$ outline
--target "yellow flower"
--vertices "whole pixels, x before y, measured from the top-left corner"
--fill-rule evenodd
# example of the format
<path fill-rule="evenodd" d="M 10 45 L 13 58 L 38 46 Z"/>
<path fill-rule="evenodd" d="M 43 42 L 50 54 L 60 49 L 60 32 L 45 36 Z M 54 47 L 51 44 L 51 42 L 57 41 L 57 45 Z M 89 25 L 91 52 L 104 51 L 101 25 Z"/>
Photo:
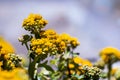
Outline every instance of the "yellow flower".
<path fill-rule="evenodd" d="M 75 63 L 80 65 L 81 66 L 86 66 L 84 65 L 91 66 L 92 66 L 92 63 L 88 60 L 83 59 L 79 57 L 74 57 L 73 59 Z"/>
<path fill-rule="evenodd" d="M 85 60 L 85 58 L 82 63 L 82 65 L 92 66 L 92 64 L 89 60 Z"/>
<path fill-rule="evenodd" d="M 70 68 L 70 72 L 71 74 L 74 74 L 74 73 L 80 75 L 83 74 L 84 72 L 83 68 L 84 66 L 88 66 L 91 67 L 92 66 L 92 63 L 90 61 L 81 58 L 77 56 L 73 58 L 74 63 L 71 63 L 68 66 Z M 69 72 L 68 70 L 67 71 L 65 71 L 66 74 L 68 74 Z M 78 64 L 78 66 L 75 65 Z M 75 63 L 75 64 L 74 64 Z"/>
<path fill-rule="evenodd" d="M 56 45 L 55 47 L 54 44 L 51 42 L 52 41 L 47 38 L 42 38 L 40 39 L 32 39 L 31 42 L 31 48 L 37 55 L 43 53 L 50 53 L 54 52 L 54 49 L 56 49 Z"/>
<path fill-rule="evenodd" d="M 38 54 L 41 54 L 42 53 L 42 49 L 40 48 L 38 48 L 34 51 Z"/>
<path fill-rule="evenodd" d="M 82 61 L 82 58 L 78 57 L 74 57 L 73 59 L 75 63 L 78 63 L 76 64 L 82 63 L 83 59 Z"/>
<path fill-rule="evenodd" d="M 109 60 L 115 60 L 113 61 L 120 60 L 120 51 L 116 48 L 111 47 L 107 47 L 103 49 L 102 49 L 100 53 L 100 57 L 104 60 L 102 61 L 105 61 L 105 63 L 108 63 Z"/>
<path fill-rule="evenodd" d="M 60 35 L 59 38 L 60 40 L 65 42 L 66 45 L 72 48 L 76 48 L 80 43 L 78 42 L 76 38 L 70 36 L 70 35 L 64 33 Z"/>
<path fill-rule="evenodd" d="M 80 44 L 77 40 L 76 38 L 71 38 L 71 46 L 74 48 Z"/>
<path fill-rule="evenodd" d="M 75 67 L 74 64 L 69 64 L 69 66 L 68 64 L 69 68 L 74 68 Z"/>
<path fill-rule="evenodd" d="M 5 71 L 1 70 L 0 71 L 1 76 L 0 74 L 0 80 L 29 80 L 28 77 L 28 76 L 25 70 L 19 68 L 15 68 L 15 69 L 10 71 L 4 70 Z M 23 75 L 24 75 L 24 76 L 23 77 Z"/>
<path fill-rule="evenodd" d="M 47 38 L 52 40 L 57 39 L 58 35 L 53 29 L 47 29 L 49 30 L 41 31 L 40 36 L 43 38 Z"/>
<path fill-rule="evenodd" d="M 74 74 L 76 72 L 74 70 L 70 70 L 70 74 Z M 69 75 L 69 71 L 65 71 L 65 74 Z"/>
<path fill-rule="evenodd" d="M 27 17 L 29 18 L 24 19 L 23 24 L 22 23 L 23 28 L 26 28 L 24 29 L 32 32 L 32 33 L 36 33 L 36 31 L 41 30 L 39 29 L 44 28 L 47 23 L 48 23 L 47 20 L 44 20 L 41 15 L 37 14 L 31 14 Z"/>
<path fill-rule="evenodd" d="M 115 74 L 118 69 L 119 68 L 112 68 L 111 73 L 111 75 L 115 75 Z"/>
<path fill-rule="evenodd" d="M 0 54 L 3 54 L 14 53 L 15 51 L 12 45 L 1 37 L 0 38 Z"/>

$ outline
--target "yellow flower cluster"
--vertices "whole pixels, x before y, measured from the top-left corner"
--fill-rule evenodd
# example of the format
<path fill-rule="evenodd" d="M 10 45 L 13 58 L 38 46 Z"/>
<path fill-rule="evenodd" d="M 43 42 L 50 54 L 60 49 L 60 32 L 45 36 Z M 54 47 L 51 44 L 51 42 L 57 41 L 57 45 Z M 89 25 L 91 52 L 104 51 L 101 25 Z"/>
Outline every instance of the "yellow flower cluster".
<path fill-rule="evenodd" d="M 115 61 L 120 60 L 120 51 L 118 49 L 111 47 L 107 47 L 103 49 L 102 49 L 100 53 L 100 55 L 103 60 L 104 61 L 106 62 L 104 63 L 108 63 L 110 60 Z"/>
<path fill-rule="evenodd" d="M 22 59 L 19 55 L 13 54 L 6 54 L 8 55 L 4 55 L 3 58 L 2 64 L 4 64 L 1 66 L 4 66 L 3 69 L 8 70 L 15 69 L 13 68 L 21 67 L 21 63 Z"/>
<path fill-rule="evenodd" d="M 48 53 L 48 52 L 53 54 L 57 53 L 61 53 L 66 52 L 64 51 L 68 48 L 66 47 L 70 47 L 74 48 L 79 45 L 79 43 L 76 38 L 71 37 L 67 34 L 60 34 L 62 35 L 57 34 L 54 30 L 50 29 L 49 29 L 45 31 L 41 31 L 40 36 L 41 38 L 39 39 L 35 39 L 35 38 L 31 40 L 31 44 L 32 50 L 36 52 L 36 54 L 39 54 L 44 53 L 42 54 L 47 53 Z"/>
<path fill-rule="evenodd" d="M 42 31 L 40 32 L 40 36 L 43 38 L 47 38 L 51 40 L 56 39 L 58 38 L 58 34 L 52 29 L 47 29 L 49 30 Z"/>
<path fill-rule="evenodd" d="M 29 18 L 24 19 L 22 27 L 23 26 L 25 29 L 26 30 L 34 32 L 37 30 L 41 30 L 39 29 L 44 28 L 47 23 L 48 23 L 47 20 L 44 20 L 41 15 L 37 14 L 31 14 L 27 17 Z"/>
<path fill-rule="evenodd" d="M 78 57 L 74 57 L 73 60 L 75 64 L 78 64 L 78 66 L 76 66 L 72 63 L 71 63 L 68 65 L 70 69 L 70 73 L 72 74 L 77 73 L 79 75 L 83 73 L 84 73 L 83 68 L 84 66 L 88 66 L 91 67 L 92 65 L 92 63 L 88 60 L 83 59 L 77 56 Z M 68 71 L 65 73 L 68 74 Z"/>
<path fill-rule="evenodd" d="M 112 76 L 114 76 L 116 72 L 119 68 L 112 68 L 111 73 Z"/>
<path fill-rule="evenodd" d="M 42 39 L 32 39 L 31 42 L 31 46 L 33 51 L 35 51 L 35 53 L 39 55 L 40 54 L 44 54 L 50 52 L 48 53 L 54 52 L 55 48 L 55 46 L 52 42 L 51 43 L 49 39 L 45 38 L 40 38 Z"/>
<path fill-rule="evenodd" d="M 20 68 L 14 68 L 16 69 L 9 71 L 5 70 L 1 70 L 0 68 L 0 80 L 29 80 L 28 77 L 28 76 L 25 70 Z M 24 75 L 24 76 L 23 77 L 23 75 Z"/>
<path fill-rule="evenodd" d="M 70 35 L 64 33 L 60 35 L 59 38 L 60 40 L 65 42 L 66 46 L 68 47 L 68 46 L 73 48 L 77 47 L 80 43 L 78 42 L 76 38 L 70 36 Z"/>
<path fill-rule="evenodd" d="M 15 51 L 12 45 L 1 37 L 0 38 L 0 54 L 3 54 L 14 53 Z"/>

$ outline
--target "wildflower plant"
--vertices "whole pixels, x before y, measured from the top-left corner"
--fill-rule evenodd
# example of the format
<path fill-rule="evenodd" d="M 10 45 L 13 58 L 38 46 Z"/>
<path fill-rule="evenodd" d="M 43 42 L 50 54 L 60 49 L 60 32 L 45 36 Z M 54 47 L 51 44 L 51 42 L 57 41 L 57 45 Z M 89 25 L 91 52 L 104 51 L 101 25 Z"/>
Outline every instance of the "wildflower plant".
<path fill-rule="evenodd" d="M 21 45 L 25 45 L 28 51 L 29 57 L 29 66 L 28 70 L 30 78 L 33 80 L 37 80 L 38 77 L 36 76 L 38 75 L 37 71 L 38 67 L 43 67 L 49 71 L 54 72 L 54 71 L 51 66 L 47 64 L 48 62 L 48 60 L 45 60 L 49 57 L 60 58 L 59 60 L 62 60 L 63 56 L 65 56 L 65 53 L 67 53 L 74 49 L 75 48 L 79 45 L 79 43 L 76 38 L 74 38 L 69 35 L 64 33 L 65 34 L 57 34 L 54 30 L 50 29 L 47 30 L 43 29 L 48 22 L 46 21 L 48 20 L 43 19 L 41 15 L 35 14 L 31 14 L 27 17 L 29 18 L 24 19 L 23 24 L 24 25 L 22 25 L 24 29 L 30 32 L 29 36 L 28 34 L 24 35 L 20 38 L 19 37 L 19 41 L 23 44 Z"/>
<path fill-rule="evenodd" d="M 101 71 L 99 68 L 93 67 L 90 61 L 83 59 L 79 57 L 79 53 L 74 52 L 74 49 L 80 44 L 77 39 L 77 38 L 72 37 L 68 34 L 65 33 L 59 34 L 53 30 L 51 29 L 44 29 L 48 22 L 48 21 L 44 19 L 41 15 L 37 14 L 31 14 L 25 19 L 24 19 L 22 27 L 27 31 L 29 32 L 29 34 L 21 35 L 23 36 L 19 38 L 19 41 L 23 44 L 21 45 L 25 45 L 27 50 L 28 50 L 29 63 L 28 70 L 29 78 L 32 80 L 40 80 L 38 79 L 45 80 L 87 80 L 85 79 L 92 80 L 96 80 L 99 79 L 101 72 Z M 86 68 L 84 67 L 87 66 Z M 93 72 L 91 71 L 94 70 Z M 97 76 L 97 79 L 96 78 Z"/>

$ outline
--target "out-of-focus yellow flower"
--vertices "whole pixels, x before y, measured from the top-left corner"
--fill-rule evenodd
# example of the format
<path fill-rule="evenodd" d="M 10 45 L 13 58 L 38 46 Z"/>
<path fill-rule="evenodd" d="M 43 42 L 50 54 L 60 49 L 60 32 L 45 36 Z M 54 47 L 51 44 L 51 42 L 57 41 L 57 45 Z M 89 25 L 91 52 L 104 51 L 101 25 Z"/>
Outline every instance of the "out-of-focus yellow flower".
<path fill-rule="evenodd" d="M 111 76 L 112 74 L 114 76 L 116 72 L 118 69 L 119 68 L 112 68 L 111 72 Z"/>
<path fill-rule="evenodd" d="M 68 64 L 69 68 L 74 68 L 75 67 L 74 64 L 69 64 L 69 66 Z"/>
<path fill-rule="evenodd" d="M 76 72 L 74 70 L 70 70 L 70 73 L 69 71 L 65 71 L 65 74 L 69 75 L 70 74 L 68 73 L 73 74 Z"/>
<path fill-rule="evenodd" d="M 21 63 L 22 59 L 19 55 L 13 54 L 5 54 L 7 55 L 2 55 L 0 56 L 1 60 L 1 64 L 2 62 L 1 67 L 3 70 L 11 70 L 15 68 L 21 67 Z"/>
<path fill-rule="evenodd" d="M 80 64 L 81 64 L 83 60 L 81 59 L 83 58 L 78 57 L 74 57 L 73 59 L 75 63 Z"/>
<path fill-rule="evenodd" d="M 38 54 L 41 54 L 42 53 L 42 49 L 40 48 L 38 48 L 34 51 Z"/>
<path fill-rule="evenodd" d="M 79 64 L 80 65 L 85 65 L 92 66 L 92 63 L 88 60 L 83 59 L 79 57 L 74 57 L 73 59 L 75 63 Z"/>
<path fill-rule="evenodd" d="M 80 75 L 84 73 L 84 71 L 83 68 L 84 66 L 88 66 L 91 67 L 92 66 L 92 63 L 88 60 L 83 59 L 77 56 L 73 58 L 74 63 L 69 63 L 68 67 L 69 67 L 70 70 L 70 74 L 74 74 L 74 73 Z M 64 72 L 68 75 L 69 74 L 69 71 L 68 70 Z M 75 66 L 78 65 L 78 66 Z M 74 64 L 74 63 L 76 63 Z"/>
<path fill-rule="evenodd" d="M 82 65 L 92 66 L 92 64 L 89 60 L 85 60 L 85 58 L 82 63 Z"/>
<path fill-rule="evenodd" d="M 1 37 L 0 38 L 0 54 L 3 54 L 14 53 L 15 51 L 12 45 Z"/>
<path fill-rule="evenodd" d="M 4 70 L 0 70 L 0 80 L 29 80 L 28 77 L 28 76 L 25 70 L 19 68 L 15 68 L 15 69 L 10 71 Z"/>
<path fill-rule="evenodd" d="M 92 63 L 88 60 L 83 59 L 77 56 L 78 57 L 74 57 L 73 60 L 73 61 L 80 66 L 77 68 L 81 70 L 83 67 L 84 66 L 92 66 Z M 83 72 L 83 71 L 82 70 L 82 72 Z"/>
<path fill-rule="evenodd" d="M 104 60 L 102 61 L 105 61 L 105 63 L 108 63 L 108 61 L 113 60 L 113 62 L 118 61 L 116 60 L 120 60 L 120 51 L 116 48 L 111 47 L 107 47 L 103 49 L 102 49 L 100 53 L 100 57 Z"/>

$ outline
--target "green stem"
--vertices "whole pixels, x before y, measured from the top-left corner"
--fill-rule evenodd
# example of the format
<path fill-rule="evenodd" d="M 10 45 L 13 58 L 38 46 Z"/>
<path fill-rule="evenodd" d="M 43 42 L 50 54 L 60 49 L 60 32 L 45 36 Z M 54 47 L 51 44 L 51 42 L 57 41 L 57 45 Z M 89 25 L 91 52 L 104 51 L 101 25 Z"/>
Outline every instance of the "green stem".
<path fill-rule="evenodd" d="M 27 49 L 28 51 L 29 49 L 28 44 L 26 42 L 25 45 Z"/>
<path fill-rule="evenodd" d="M 27 43 L 25 43 L 25 45 L 28 51 L 29 57 L 29 66 L 30 66 L 31 62 L 31 56 L 30 58 L 29 48 Z M 30 76 L 29 74 L 29 79 L 30 79 L 34 80 L 33 76 Z M 29 71 L 31 70 L 29 69 L 28 69 L 28 73 L 31 73 Z M 29 68 L 30 68 L 30 67 L 27 67 Z"/>
<path fill-rule="evenodd" d="M 109 60 L 108 65 L 108 80 L 110 80 L 111 76 L 111 72 L 112 68 L 111 60 Z"/>
<path fill-rule="evenodd" d="M 69 66 L 69 59 L 67 59 L 67 65 L 68 73 L 68 77 L 71 78 L 71 74 Z"/>

